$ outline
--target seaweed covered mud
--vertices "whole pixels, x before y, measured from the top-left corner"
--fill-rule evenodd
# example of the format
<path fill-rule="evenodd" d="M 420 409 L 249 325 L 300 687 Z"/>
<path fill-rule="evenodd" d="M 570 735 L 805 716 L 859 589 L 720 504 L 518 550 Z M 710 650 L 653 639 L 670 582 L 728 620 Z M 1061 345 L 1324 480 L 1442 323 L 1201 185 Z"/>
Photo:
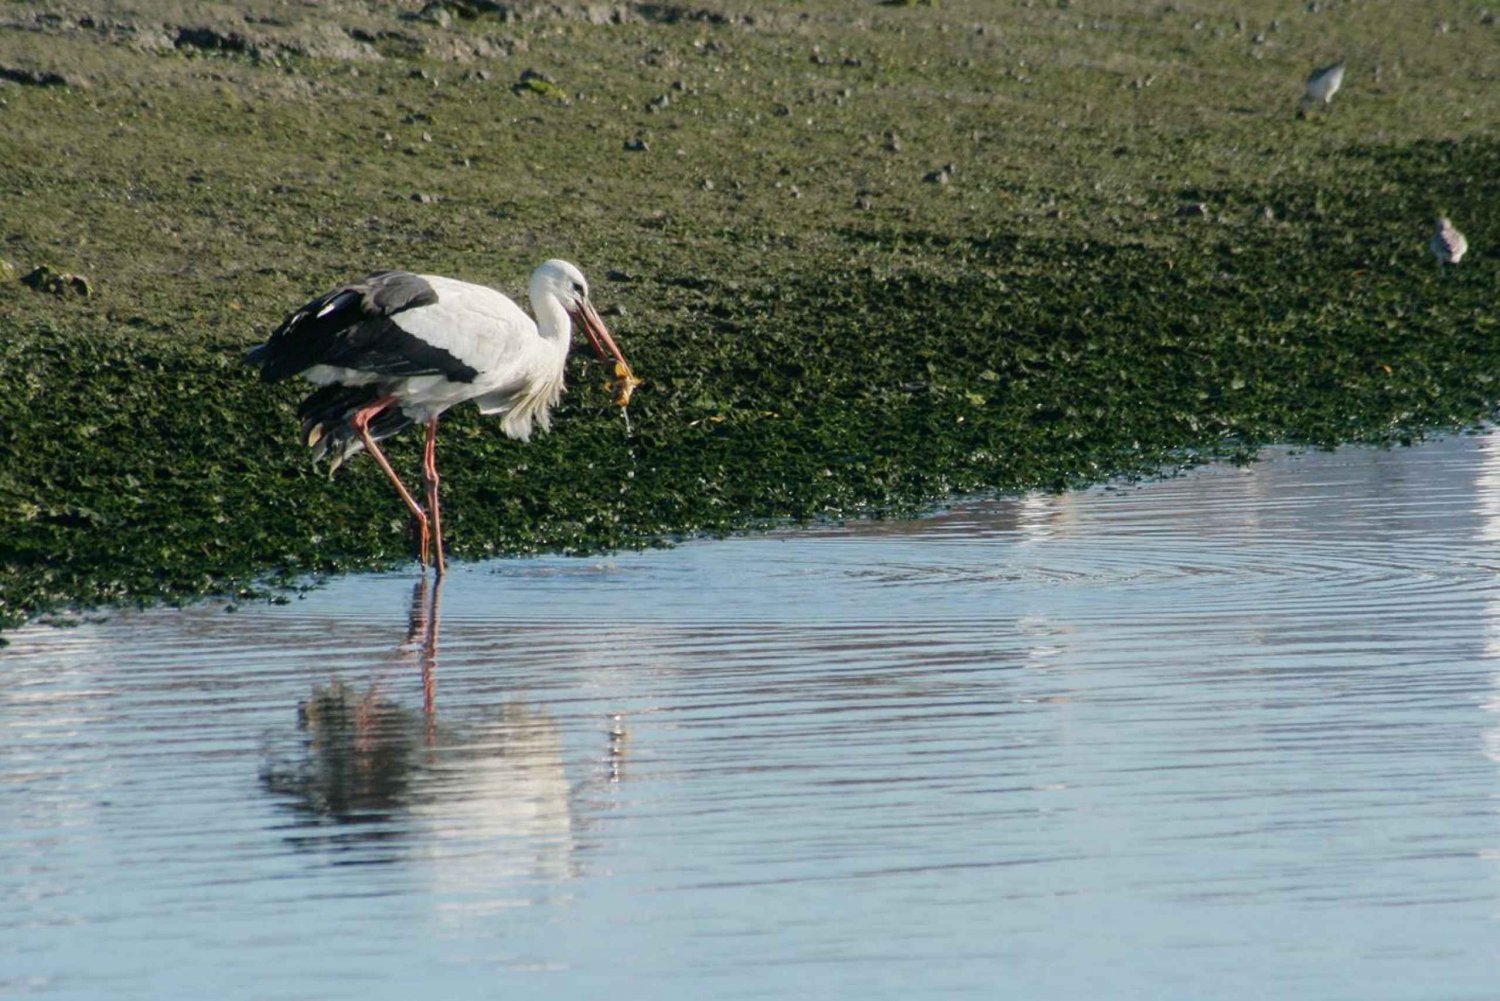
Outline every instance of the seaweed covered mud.
<path fill-rule="evenodd" d="M 532 266 L 551 256 L 579 261 L 647 384 L 573 364 L 558 430 L 520 446 L 468 407 L 445 417 L 446 533 L 453 556 L 597 550 L 793 519 L 911 511 L 953 492 L 1055 489 L 1253 451 L 1266 442 L 1395 442 L 1488 419 L 1500 394 L 1496 307 L 1500 236 L 1500 91 L 1494 80 L 1500 24 L 1474 3 L 1404 5 L 1114 2 L 619 2 L 213 3 L 0 4 L 0 616 L 10 623 L 54 607 L 235 592 L 268 580 L 405 560 L 408 528 L 373 463 L 353 462 L 330 481 L 294 442 L 296 385 L 264 387 L 240 359 L 294 303 L 352 273 L 392 268 L 453 275 L 520 295 Z M 1439 214 L 1468 236 L 1468 255 L 1440 271 L 1426 244 Z M 1300 110 L 1309 71 L 1343 60 L 1338 93 Z M 390 442 L 399 469 L 417 468 L 419 437 Z"/>

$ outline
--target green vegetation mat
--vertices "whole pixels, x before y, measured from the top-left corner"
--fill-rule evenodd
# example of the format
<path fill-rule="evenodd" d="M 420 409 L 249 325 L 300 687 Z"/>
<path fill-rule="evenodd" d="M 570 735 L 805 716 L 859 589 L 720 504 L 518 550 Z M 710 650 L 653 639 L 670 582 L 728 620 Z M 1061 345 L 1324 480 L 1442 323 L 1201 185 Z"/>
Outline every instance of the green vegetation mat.
<path fill-rule="evenodd" d="M 1500 27 L 1483 5 L 1312 3 L 1069 2 L 491 3 L 140 3 L 0 4 L 0 614 L 3 623 L 62 606 L 241 592 L 268 581 L 410 559 L 407 517 L 373 463 L 356 459 L 330 482 L 295 441 L 300 384 L 262 385 L 240 357 L 292 308 L 337 282 L 385 267 L 441 273 L 497 286 L 522 301 L 529 269 L 552 255 L 576 261 L 644 385 L 625 420 L 608 402 L 602 367 L 577 350 L 553 432 L 521 446 L 467 406 L 445 416 L 439 442 L 446 534 L 453 557 L 630 546 L 793 519 L 910 512 L 954 492 L 1056 489 L 1253 453 L 1263 443 L 1407 442 L 1427 429 L 1471 426 L 1490 417 L 1500 393 L 1496 308 L 1500 254 Z M 1344 87 L 1329 106 L 1294 115 L 1307 71 L 1341 56 L 1349 62 Z M 1440 274 L 1425 244 L 1439 210 L 1469 236 L 1470 256 Z M 409 433 L 390 447 L 398 467 L 415 476 L 420 435 Z M 19 281 L 43 264 L 82 283 Z"/>

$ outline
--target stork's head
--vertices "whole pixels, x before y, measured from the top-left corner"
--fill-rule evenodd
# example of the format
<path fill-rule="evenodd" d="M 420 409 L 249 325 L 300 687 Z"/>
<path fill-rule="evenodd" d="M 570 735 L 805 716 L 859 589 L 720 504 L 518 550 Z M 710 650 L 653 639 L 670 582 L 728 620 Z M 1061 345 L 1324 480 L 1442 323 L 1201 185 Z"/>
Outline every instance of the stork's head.
<path fill-rule="evenodd" d="M 554 259 L 545 262 L 536 268 L 530 279 L 529 292 L 534 304 L 545 298 L 555 298 L 571 315 L 584 303 L 588 302 L 588 288 L 586 280 L 580 270 L 574 265 L 566 261 Z"/>
<path fill-rule="evenodd" d="M 590 302 L 587 282 L 580 270 L 568 261 L 553 259 L 542 263 L 531 275 L 529 292 L 534 305 L 548 298 L 556 300 L 567 314 L 575 327 L 581 327 L 599 359 L 607 363 L 614 358 L 615 386 L 626 385 L 625 389 L 612 388 L 616 402 L 623 406 L 628 402 L 631 388 L 638 383 L 607 328 Z"/>
<path fill-rule="evenodd" d="M 620 354 L 607 329 L 590 303 L 587 281 L 576 266 L 566 261 L 554 259 L 545 262 L 536 268 L 530 279 L 529 292 L 533 303 L 539 310 L 544 302 L 551 299 L 561 306 L 575 327 L 581 327 L 601 360 L 607 360 L 606 347 L 619 359 Z"/>

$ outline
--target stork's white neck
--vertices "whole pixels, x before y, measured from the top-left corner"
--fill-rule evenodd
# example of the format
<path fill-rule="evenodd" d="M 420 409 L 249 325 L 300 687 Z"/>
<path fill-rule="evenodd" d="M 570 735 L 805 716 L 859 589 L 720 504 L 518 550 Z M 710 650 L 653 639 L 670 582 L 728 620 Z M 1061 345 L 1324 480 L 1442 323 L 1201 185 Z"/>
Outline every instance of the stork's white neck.
<path fill-rule="evenodd" d="M 572 323 L 570 317 L 557 297 L 549 293 L 531 297 L 539 335 L 545 339 L 560 342 L 565 345 L 570 344 Z"/>

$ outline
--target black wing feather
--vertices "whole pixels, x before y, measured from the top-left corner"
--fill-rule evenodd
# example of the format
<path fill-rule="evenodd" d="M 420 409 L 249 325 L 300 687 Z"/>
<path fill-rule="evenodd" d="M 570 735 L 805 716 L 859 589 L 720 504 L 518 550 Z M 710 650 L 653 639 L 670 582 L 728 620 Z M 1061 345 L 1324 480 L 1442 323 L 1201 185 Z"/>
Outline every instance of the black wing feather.
<path fill-rule="evenodd" d="M 261 379 L 270 382 L 296 375 L 315 365 L 327 365 L 394 377 L 437 374 L 458 382 L 472 382 L 479 373 L 449 352 L 427 342 L 400 327 L 399 317 L 403 312 L 437 303 L 437 292 L 419 276 L 405 272 L 377 272 L 357 282 L 345 284 L 308 303 L 288 316 L 264 344 L 250 350 L 245 359 L 260 368 Z"/>

